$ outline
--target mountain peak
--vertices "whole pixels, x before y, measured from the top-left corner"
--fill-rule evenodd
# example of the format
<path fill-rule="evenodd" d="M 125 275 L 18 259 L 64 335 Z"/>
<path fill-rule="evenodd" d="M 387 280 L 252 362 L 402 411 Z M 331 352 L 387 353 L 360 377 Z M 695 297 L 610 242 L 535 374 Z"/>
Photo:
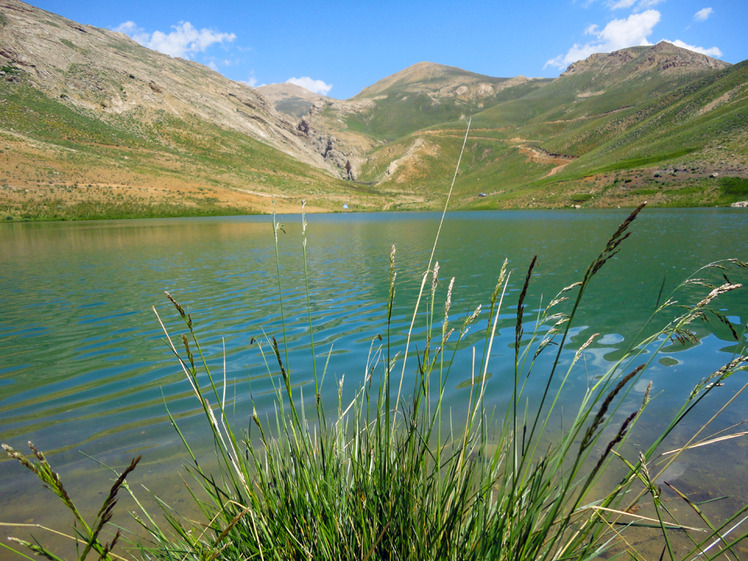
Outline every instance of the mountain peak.
<path fill-rule="evenodd" d="M 689 73 L 707 70 L 715 70 L 727 68 L 730 64 L 697 52 L 680 47 L 667 41 L 661 41 L 653 46 L 643 46 L 631 47 L 608 53 L 594 53 L 585 59 L 571 64 L 560 76 L 566 76 L 590 71 L 608 73 L 625 70 L 628 75 L 653 71 L 667 71 L 673 73 Z"/>
<path fill-rule="evenodd" d="M 373 97 L 381 94 L 386 91 L 391 89 L 421 82 L 445 77 L 451 71 L 460 71 L 460 69 L 426 61 L 422 61 L 412 65 L 398 72 L 380 80 L 360 92 L 356 97 Z"/>
<path fill-rule="evenodd" d="M 499 78 L 476 73 L 456 67 L 423 61 L 410 66 L 377 82 L 361 91 L 354 99 L 371 98 L 389 95 L 395 93 L 406 95 L 410 93 L 424 93 L 434 98 L 453 97 L 475 99 L 491 96 L 503 89 L 530 80 L 522 76 L 511 78 Z"/>

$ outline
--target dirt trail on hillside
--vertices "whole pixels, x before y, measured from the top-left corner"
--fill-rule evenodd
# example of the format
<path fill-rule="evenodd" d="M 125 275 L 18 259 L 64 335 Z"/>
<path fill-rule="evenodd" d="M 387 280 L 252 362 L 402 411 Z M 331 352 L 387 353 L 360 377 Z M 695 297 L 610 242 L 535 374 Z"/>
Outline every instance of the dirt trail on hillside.
<path fill-rule="evenodd" d="M 555 176 L 576 158 L 572 156 L 552 153 L 534 144 L 537 141 L 516 137 L 509 139 L 496 138 L 492 136 L 478 135 L 472 134 L 483 132 L 498 132 L 508 130 L 508 127 L 492 129 L 485 128 L 479 129 L 472 129 L 467 140 L 484 140 L 507 143 L 516 148 L 530 161 L 545 165 L 551 164 L 555 166 L 543 177 Z M 421 135 L 436 136 L 454 138 L 464 138 L 464 132 L 453 129 L 454 130 L 434 131 L 422 131 L 417 134 Z"/>
<path fill-rule="evenodd" d="M 531 161 L 542 164 L 552 164 L 555 166 L 543 177 L 549 177 L 555 175 L 565 168 L 568 164 L 572 162 L 575 158 L 571 156 L 551 153 L 539 147 L 529 144 L 530 141 L 519 138 L 513 138 L 508 141 L 516 144 L 519 148 L 520 153 L 524 154 Z"/>

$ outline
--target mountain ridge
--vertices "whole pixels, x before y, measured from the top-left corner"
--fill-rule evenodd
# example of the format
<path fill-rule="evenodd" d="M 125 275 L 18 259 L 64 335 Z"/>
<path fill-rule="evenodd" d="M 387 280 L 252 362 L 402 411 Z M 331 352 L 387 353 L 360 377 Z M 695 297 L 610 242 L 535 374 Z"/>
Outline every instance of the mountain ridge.
<path fill-rule="evenodd" d="M 633 72 L 629 72 L 630 75 L 642 70 L 656 68 L 661 71 L 677 69 L 688 72 L 692 72 L 707 69 L 721 70 L 731 65 L 730 64 L 697 52 L 679 47 L 670 42 L 664 40 L 651 47 L 631 47 L 607 53 L 594 53 L 585 59 L 572 63 L 560 76 L 566 76 L 610 65 L 619 68 L 626 66 L 633 61 Z M 637 54 L 645 54 L 645 57 L 637 56 Z"/>
<path fill-rule="evenodd" d="M 335 100 L 286 83 L 254 88 L 232 81 L 200 64 L 149 51 L 123 34 L 82 25 L 16 0 L 0 0 L 0 112 L 0 212 L 11 219 L 107 217 L 196 213 L 268 212 L 272 203 L 292 209 L 306 199 L 310 210 L 360 209 L 433 208 L 440 204 L 440 184 L 451 172 L 468 117 L 473 120 L 468 161 L 460 171 L 455 208 L 506 208 L 534 206 L 608 206 L 635 203 L 636 197 L 648 195 L 659 204 L 726 204 L 746 193 L 746 73 L 743 64 L 733 66 L 667 43 L 598 54 L 573 64 L 557 79 L 497 78 L 431 62 L 420 62 L 372 84 L 348 100 Z M 686 166 L 694 171 L 687 176 L 661 171 Z"/>
<path fill-rule="evenodd" d="M 384 78 L 365 88 L 351 99 L 372 98 L 399 88 L 407 92 L 423 91 L 421 84 L 430 84 L 432 90 L 441 97 L 448 96 L 487 97 L 510 84 L 514 85 L 531 79 L 521 76 L 510 78 L 500 78 L 479 74 L 456 67 L 423 61 L 414 64 L 394 74 Z"/>

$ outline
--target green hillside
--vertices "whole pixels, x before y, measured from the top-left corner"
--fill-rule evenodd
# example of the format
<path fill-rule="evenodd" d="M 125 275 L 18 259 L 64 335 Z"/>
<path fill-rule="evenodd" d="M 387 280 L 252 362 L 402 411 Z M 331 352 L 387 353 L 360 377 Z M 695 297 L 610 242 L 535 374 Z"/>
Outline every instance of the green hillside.
<path fill-rule="evenodd" d="M 570 66 L 558 79 L 497 78 L 429 62 L 421 62 L 372 84 L 350 100 L 333 100 L 295 86 L 279 84 L 253 89 L 198 64 L 148 50 L 121 34 L 76 23 L 14 0 L 19 9 L 1 11 L 5 24 L 0 26 L 0 215 L 4 220 L 107 218 L 296 211 L 305 199 L 309 211 L 432 209 L 443 205 L 468 122 L 472 124 L 451 204 L 453 208 L 604 207 L 637 205 L 645 199 L 653 206 L 728 205 L 748 198 L 748 61 L 733 65 L 666 43 L 595 54 Z"/>
<path fill-rule="evenodd" d="M 3 126 L 0 132 L 0 184 L 3 190 L 0 200 L 0 216 L 6 219 L 76 219 L 225 214 L 267 212 L 272 202 L 270 194 L 284 207 L 297 208 L 305 198 L 315 207 L 337 209 L 346 201 L 355 201 L 363 208 L 379 206 L 370 190 L 335 178 L 239 132 L 225 129 L 196 117 L 178 118 L 161 110 L 154 114 L 138 113 L 104 119 L 84 111 L 77 111 L 62 100 L 52 99 L 27 84 L 0 81 Z"/>
<path fill-rule="evenodd" d="M 479 208 L 501 208 L 509 206 L 600 206 L 625 205 L 649 198 L 653 204 L 681 206 L 727 204 L 748 198 L 745 188 L 748 176 L 746 143 L 748 62 L 719 69 L 687 65 L 676 46 L 666 45 L 631 49 L 619 54 L 618 66 L 605 59 L 603 65 L 590 64 L 516 98 L 503 101 L 472 115 L 472 130 L 467 146 L 469 151 L 459 177 L 457 205 Z M 362 177 L 429 196 L 437 191 L 438 179 L 450 176 L 441 159 L 453 156 L 461 143 L 460 131 L 465 129 L 465 118 L 428 127 L 376 150 L 362 169 Z M 387 163 L 414 151 L 416 139 L 429 148 L 419 147 L 424 155 L 388 174 Z"/>
<path fill-rule="evenodd" d="M 363 90 L 354 99 L 373 99 L 374 107 L 368 110 L 343 117 L 347 127 L 355 131 L 370 135 L 380 140 L 392 141 L 418 130 L 442 123 L 449 122 L 499 104 L 524 97 L 548 84 L 551 80 L 538 79 L 534 80 L 497 78 L 476 74 L 452 67 L 421 63 Z"/>

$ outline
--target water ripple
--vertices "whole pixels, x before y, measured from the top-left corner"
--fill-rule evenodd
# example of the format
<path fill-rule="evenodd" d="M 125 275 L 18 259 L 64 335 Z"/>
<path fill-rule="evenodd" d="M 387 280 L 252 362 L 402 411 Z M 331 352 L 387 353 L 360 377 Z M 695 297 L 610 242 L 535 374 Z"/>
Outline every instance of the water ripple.
<path fill-rule="evenodd" d="M 17 447 L 30 438 L 47 450 L 132 450 L 159 445 L 159 439 L 173 439 L 166 410 L 187 424 L 200 412 L 151 310 L 154 305 L 179 349 L 185 327 L 162 292 L 169 291 L 193 317 L 205 358 L 218 378 L 225 376 L 240 420 L 245 423 L 253 401 L 262 416 L 272 411 L 272 393 L 280 383 L 268 338 L 285 336 L 292 382 L 307 393 L 313 369 L 299 217 L 282 217 L 285 233 L 280 238 L 280 289 L 271 227 L 267 218 L 247 218 L 164 220 L 70 224 L 4 224 L 0 241 L 0 298 L 3 304 L 0 326 L 0 434 Z M 327 368 L 323 399 L 334 405 L 337 401 L 336 379 L 362 380 L 376 336 L 386 336 L 389 254 L 395 244 L 398 279 L 391 329 L 393 348 L 403 351 L 413 305 L 439 220 L 437 214 L 309 216 L 307 269 L 318 371 Z M 532 254 L 539 253 L 536 282 L 528 298 L 527 321 L 562 287 L 577 281 L 626 212 L 603 211 L 586 213 L 455 213 L 448 218 L 437 256 L 441 270 L 436 316 L 441 316 L 445 289 L 450 277 L 456 277 L 450 320 L 455 328 L 480 302 L 485 305 L 505 256 L 513 272 L 508 301 L 516 297 Z M 656 293 L 665 274 L 668 288 L 703 263 L 722 257 L 747 257 L 748 240 L 733 233 L 748 231 L 746 215 L 732 212 L 659 211 L 644 215 L 628 246 L 590 289 L 590 304 L 579 320 L 608 335 L 591 348 L 587 367 L 599 370 L 629 339 L 654 305 L 631 295 Z M 513 357 L 514 311 L 510 305 L 502 314 L 492 358 L 491 401 L 500 403 L 508 388 Z M 447 401 L 457 409 L 467 395 L 473 367 L 468 353 L 446 363 L 451 370 Z M 487 326 L 484 312 L 462 343 L 482 353 L 482 336 Z M 427 321 L 420 315 L 414 326 L 411 356 L 423 350 Z M 684 249 L 678 241 L 684 227 L 697 242 Z M 719 364 L 718 352 L 698 361 L 707 368 Z M 582 328 L 572 336 L 572 345 L 580 345 L 589 335 Z M 737 323 L 746 322 L 744 302 L 731 317 Z M 411 362 L 406 374 L 415 375 L 416 361 Z M 685 369 L 684 359 L 669 368 Z"/>

